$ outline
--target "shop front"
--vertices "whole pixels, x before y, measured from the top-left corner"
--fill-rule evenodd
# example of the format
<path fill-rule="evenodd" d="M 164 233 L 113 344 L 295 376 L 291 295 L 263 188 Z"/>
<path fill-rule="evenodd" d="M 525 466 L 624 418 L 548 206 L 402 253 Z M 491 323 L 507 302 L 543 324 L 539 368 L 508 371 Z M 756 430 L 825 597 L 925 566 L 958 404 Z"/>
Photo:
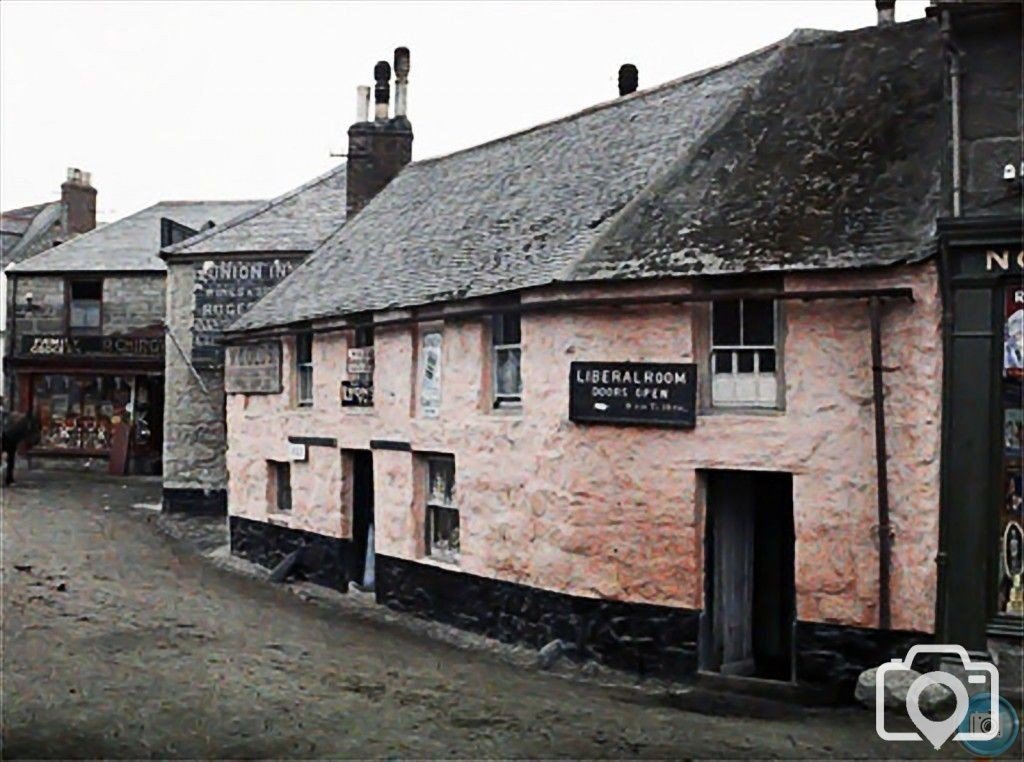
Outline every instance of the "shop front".
<path fill-rule="evenodd" d="M 33 411 L 40 422 L 40 438 L 27 454 L 31 460 L 106 459 L 112 473 L 159 474 L 161 465 L 164 384 L 163 379 L 163 337 L 137 337 L 130 340 L 95 337 L 60 338 L 56 337 L 23 336 L 11 364 L 17 375 L 19 409 Z"/>
<path fill-rule="evenodd" d="M 956 218 L 940 221 L 946 314 L 944 342 L 945 346 L 942 517 L 939 563 L 939 599 L 937 617 L 944 642 L 958 643 L 976 651 L 1000 652 L 1004 646 L 1017 648 L 1024 631 L 1024 399 L 1024 251 L 1019 217 L 997 218 Z"/>

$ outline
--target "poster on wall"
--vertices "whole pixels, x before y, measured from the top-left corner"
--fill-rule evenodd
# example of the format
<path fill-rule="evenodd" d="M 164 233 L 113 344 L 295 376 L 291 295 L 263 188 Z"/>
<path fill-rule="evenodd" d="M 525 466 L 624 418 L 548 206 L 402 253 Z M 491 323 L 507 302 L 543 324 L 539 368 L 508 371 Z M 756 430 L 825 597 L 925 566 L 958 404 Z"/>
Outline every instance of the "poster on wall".
<path fill-rule="evenodd" d="M 372 346 L 352 348 L 348 349 L 346 369 L 349 378 L 341 383 L 341 402 L 343 407 L 371 407 L 373 403 L 373 381 L 374 351 Z"/>
<path fill-rule="evenodd" d="M 281 355 L 281 346 L 278 340 L 241 345 L 233 345 L 226 348 L 225 377 L 225 393 L 264 394 L 274 394 L 282 392 Z"/>
<path fill-rule="evenodd" d="M 427 418 L 435 418 L 439 416 L 441 400 L 441 359 L 442 335 L 440 331 L 432 331 L 424 334 L 422 346 L 421 360 L 420 397 L 420 409 L 423 416 Z"/>
<path fill-rule="evenodd" d="M 1006 408 L 1004 412 L 1004 448 L 1006 456 L 1019 459 L 1024 451 L 1024 409 L 1018 408 Z"/>
<path fill-rule="evenodd" d="M 1006 292 L 1004 338 L 1004 375 L 1009 378 L 1024 378 L 1024 287 L 1014 287 L 1007 288 Z"/>

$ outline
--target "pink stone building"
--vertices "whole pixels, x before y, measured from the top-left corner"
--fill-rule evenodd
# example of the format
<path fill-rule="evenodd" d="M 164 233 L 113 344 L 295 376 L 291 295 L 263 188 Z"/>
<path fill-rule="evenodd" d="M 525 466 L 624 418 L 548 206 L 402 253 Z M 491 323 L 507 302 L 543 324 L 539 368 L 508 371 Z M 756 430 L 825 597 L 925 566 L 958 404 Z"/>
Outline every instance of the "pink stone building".
<path fill-rule="evenodd" d="M 352 583 L 375 589 L 378 602 L 499 638 L 541 646 L 556 640 L 570 657 L 677 678 L 697 670 L 839 686 L 933 633 L 938 538 L 941 398 L 941 298 L 934 255 L 941 180 L 932 170 L 942 153 L 940 40 L 932 21 L 842 33 L 802 32 L 731 63 L 635 93 L 627 69 L 619 99 L 451 156 L 409 163 L 375 198 L 231 329 L 226 359 L 228 504 L 233 552 L 272 567 L 295 549 L 301 573 L 343 591 Z"/>

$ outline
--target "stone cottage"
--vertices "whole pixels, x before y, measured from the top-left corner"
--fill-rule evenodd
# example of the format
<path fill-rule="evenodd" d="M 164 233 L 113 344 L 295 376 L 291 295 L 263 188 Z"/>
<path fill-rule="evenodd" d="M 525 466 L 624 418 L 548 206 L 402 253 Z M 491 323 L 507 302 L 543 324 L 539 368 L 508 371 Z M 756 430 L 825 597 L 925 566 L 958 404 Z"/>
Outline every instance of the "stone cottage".
<path fill-rule="evenodd" d="M 195 233 L 200 227 L 227 220 L 258 202 L 162 202 L 47 249 L 8 268 L 12 305 L 9 367 L 15 392 L 12 408 L 38 414 L 42 428 L 40 440 L 28 457 L 74 464 L 99 462 L 117 472 L 160 474 L 164 407 L 164 365 L 165 267 L 158 254 L 162 243 Z"/>

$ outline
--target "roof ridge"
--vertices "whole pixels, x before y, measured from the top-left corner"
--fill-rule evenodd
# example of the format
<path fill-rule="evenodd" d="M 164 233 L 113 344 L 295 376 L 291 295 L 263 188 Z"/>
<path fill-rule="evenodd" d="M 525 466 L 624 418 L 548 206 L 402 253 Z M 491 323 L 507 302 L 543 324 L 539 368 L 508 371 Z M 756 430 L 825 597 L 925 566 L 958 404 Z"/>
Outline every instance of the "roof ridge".
<path fill-rule="evenodd" d="M 0 217 L 11 215 L 15 215 L 19 213 L 34 209 L 39 210 L 53 203 L 57 203 L 61 200 L 59 198 L 50 201 L 33 204 L 29 204 L 21 207 L 0 211 Z"/>
<path fill-rule="evenodd" d="M 193 245 L 206 241 L 220 233 L 233 228 L 240 224 L 268 211 L 298 195 L 334 177 L 348 165 L 345 161 L 337 166 L 290 190 L 262 203 L 252 209 L 243 212 L 219 226 L 201 232 L 178 243 L 160 249 L 160 256 L 179 253 Z"/>
<path fill-rule="evenodd" d="M 491 146 L 555 125 L 565 123 L 596 112 L 646 97 L 691 81 L 696 81 L 729 68 L 766 54 L 788 42 L 797 32 L 793 32 L 781 39 L 728 61 L 698 70 L 676 78 L 633 93 L 593 104 L 573 113 L 545 121 L 517 131 L 471 146 L 440 155 L 414 161 L 408 167 L 414 167 L 429 164 Z"/>

